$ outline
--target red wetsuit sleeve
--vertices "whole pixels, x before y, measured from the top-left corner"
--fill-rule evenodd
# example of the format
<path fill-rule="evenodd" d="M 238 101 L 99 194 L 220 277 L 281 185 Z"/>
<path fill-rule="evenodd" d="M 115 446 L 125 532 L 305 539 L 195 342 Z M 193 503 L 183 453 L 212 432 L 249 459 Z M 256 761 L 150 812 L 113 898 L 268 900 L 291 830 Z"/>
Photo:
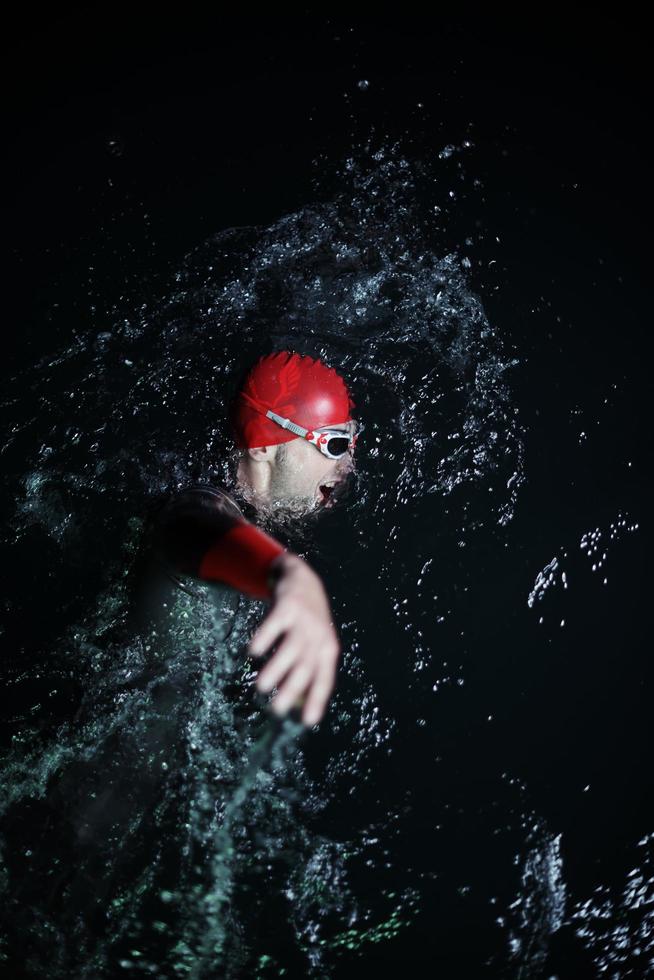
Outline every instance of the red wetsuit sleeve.
<path fill-rule="evenodd" d="M 208 581 L 219 581 L 256 598 L 272 598 L 270 565 L 275 558 L 286 550 L 279 542 L 246 520 L 233 500 L 223 491 L 195 488 L 191 488 L 177 494 L 164 505 L 156 516 L 154 532 L 155 553 L 172 571 Z"/>
<path fill-rule="evenodd" d="M 216 580 L 228 583 L 241 591 L 259 598 L 271 598 L 272 592 L 269 581 L 270 567 L 273 560 L 285 550 L 279 543 L 255 526 L 243 521 L 224 533 L 204 554 L 198 573 L 199 578 L 207 580 Z"/>

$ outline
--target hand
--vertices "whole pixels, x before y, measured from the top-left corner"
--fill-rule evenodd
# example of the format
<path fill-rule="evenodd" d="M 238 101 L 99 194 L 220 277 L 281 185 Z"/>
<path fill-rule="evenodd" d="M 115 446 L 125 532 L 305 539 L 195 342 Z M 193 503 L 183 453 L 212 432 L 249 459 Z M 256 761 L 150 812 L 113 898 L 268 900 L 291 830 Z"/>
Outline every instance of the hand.
<path fill-rule="evenodd" d="M 259 691 L 266 692 L 277 686 L 278 692 L 271 702 L 272 710 L 281 715 L 296 703 L 303 703 L 302 722 L 310 728 L 321 720 L 335 683 L 337 663 L 341 652 L 338 636 L 332 621 L 329 601 L 321 580 L 305 561 L 291 553 L 285 552 L 272 562 L 271 569 L 280 574 L 273 588 L 273 607 L 252 637 L 247 652 L 254 657 L 261 656 L 275 643 L 279 643 L 275 653 L 259 674 L 256 683 Z M 284 678 L 284 684 L 279 688 L 280 681 Z"/>

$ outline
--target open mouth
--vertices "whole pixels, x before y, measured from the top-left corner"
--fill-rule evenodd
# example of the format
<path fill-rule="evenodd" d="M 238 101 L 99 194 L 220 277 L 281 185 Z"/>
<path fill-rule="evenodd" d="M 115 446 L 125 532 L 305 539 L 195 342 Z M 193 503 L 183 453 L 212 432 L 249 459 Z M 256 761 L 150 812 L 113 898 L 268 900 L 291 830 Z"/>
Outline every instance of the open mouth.
<path fill-rule="evenodd" d="M 319 490 L 321 497 L 321 503 L 326 507 L 330 507 L 334 505 L 333 490 L 334 492 L 335 483 L 328 483 L 319 485 Z"/>

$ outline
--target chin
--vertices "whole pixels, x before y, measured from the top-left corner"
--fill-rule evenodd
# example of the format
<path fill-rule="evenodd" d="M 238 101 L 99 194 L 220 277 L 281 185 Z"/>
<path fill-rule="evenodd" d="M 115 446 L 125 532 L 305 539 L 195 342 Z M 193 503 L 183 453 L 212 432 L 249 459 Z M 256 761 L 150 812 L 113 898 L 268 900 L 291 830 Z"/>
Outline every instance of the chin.
<path fill-rule="evenodd" d="M 268 510 L 269 514 L 277 520 L 290 521 L 300 518 L 316 510 L 319 506 L 316 500 L 312 498 L 300 497 L 292 498 L 278 498 L 271 501 Z"/>

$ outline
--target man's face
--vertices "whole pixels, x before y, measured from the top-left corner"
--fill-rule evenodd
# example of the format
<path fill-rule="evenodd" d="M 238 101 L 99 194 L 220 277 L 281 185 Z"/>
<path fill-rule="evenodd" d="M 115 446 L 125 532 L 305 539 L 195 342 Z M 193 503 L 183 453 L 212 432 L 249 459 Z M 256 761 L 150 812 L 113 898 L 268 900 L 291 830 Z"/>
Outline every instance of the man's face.
<path fill-rule="evenodd" d="M 272 504 L 291 505 L 309 510 L 331 505 L 331 495 L 335 487 L 342 486 L 347 476 L 353 469 L 353 459 L 351 450 L 339 459 L 333 460 L 326 456 L 314 445 L 299 437 L 279 446 L 271 467 L 270 499 Z M 315 429 L 316 433 L 328 429 L 337 429 L 346 433 L 350 430 L 347 423 Z"/>

